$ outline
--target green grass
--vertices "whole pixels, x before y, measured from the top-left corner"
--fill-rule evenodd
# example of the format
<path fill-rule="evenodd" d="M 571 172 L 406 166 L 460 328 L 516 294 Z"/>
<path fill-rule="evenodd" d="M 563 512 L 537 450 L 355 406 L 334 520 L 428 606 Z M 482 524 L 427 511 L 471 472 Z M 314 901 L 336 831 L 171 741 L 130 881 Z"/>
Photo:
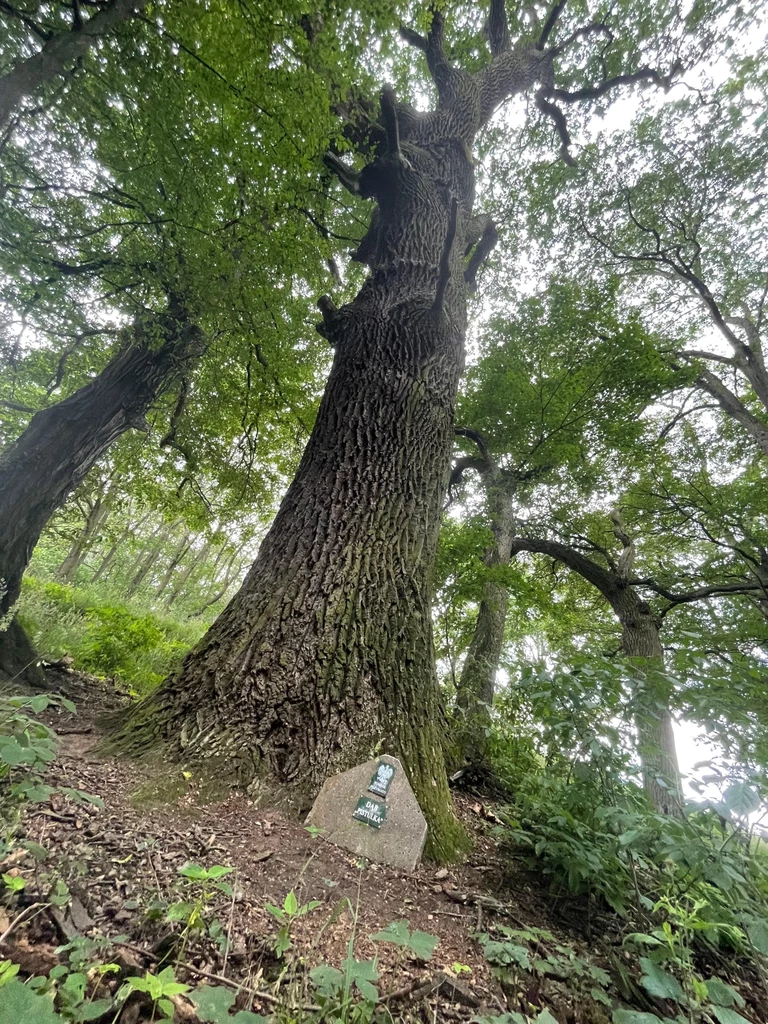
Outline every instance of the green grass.
<path fill-rule="evenodd" d="M 42 580 L 28 575 L 24 581 L 18 616 L 41 656 L 55 661 L 66 655 L 73 657 L 73 667 L 101 677 L 117 677 L 141 695 L 152 689 L 175 667 L 203 633 L 205 625 L 202 621 L 184 622 L 124 603 L 116 603 L 113 594 L 96 587 L 80 587 Z"/>

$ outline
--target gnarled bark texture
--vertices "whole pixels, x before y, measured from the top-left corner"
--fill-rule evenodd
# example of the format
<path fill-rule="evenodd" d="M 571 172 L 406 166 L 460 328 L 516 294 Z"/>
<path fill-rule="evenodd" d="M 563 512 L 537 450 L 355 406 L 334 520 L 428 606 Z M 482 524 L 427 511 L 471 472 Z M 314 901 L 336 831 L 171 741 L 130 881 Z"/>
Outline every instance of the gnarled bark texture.
<path fill-rule="evenodd" d="M 180 313 L 155 317 L 151 322 L 136 325 L 131 343 L 117 354 L 96 378 L 64 401 L 35 414 L 22 435 L 0 456 L 0 671 L 12 677 L 22 674 L 27 682 L 40 686 L 42 679 L 33 656 L 25 670 L 18 666 L 18 623 L 9 631 L 13 610 L 20 594 L 22 577 L 41 532 L 54 512 L 117 438 L 131 427 L 146 429 L 145 414 L 163 389 L 200 357 L 205 341 L 201 331 Z"/>
<path fill-rule="evenodd" d="M 439 859 L 453 856 L 463 836 L 453 815 L 444 762 L 442 713 L 434 662 L 431 622 L 433 566 L 452 449 L 454 404 L 463 363 L 466 320 L 465 250 L 480 238 L 473 219 L 474 171 L 471 149 L 477 132 L 502 99 L 528 88 L 552 60 L 531 46 L 497 49 L 493 62 L 477 76 L 450 67 L 442 46 L 442 18 L 436 14 L 428 39 L 410 32 L 409 40 L 424 50 L 440 97 L 435 111 L 423 114 L 395 101 L 390 89 L 382 93 L 382 118 L 387 134 L 375 161 L 358 176 L 334 160 L 344 184 L 377 201 L 377 211 L 356 255 L 370 266 L 370 275 L 354 301 L 338 310 L 323 299 L 323 332 L 335 348 L 334 362 L 315 426 L 297 473 L 242 588 L 176 674 L 138 707 L 116 742 L 126 748 L 168 743 L 202 756 L 218 756 L 258 791 L 305 808 L 328 775 L 368 758 L 378 747 L 401 757 L 430 827 L 430 849 Z"/>

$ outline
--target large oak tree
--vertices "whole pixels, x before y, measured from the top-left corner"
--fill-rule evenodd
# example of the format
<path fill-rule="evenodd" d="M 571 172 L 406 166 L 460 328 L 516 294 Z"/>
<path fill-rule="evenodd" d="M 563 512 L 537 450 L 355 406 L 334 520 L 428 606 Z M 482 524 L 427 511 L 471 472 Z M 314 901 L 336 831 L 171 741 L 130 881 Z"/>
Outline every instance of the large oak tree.
<path fill-rule="evenodd" d="M 554 127 L 568 159 L 568 128 L 559 103 L 590 103 L 629 83 L 668 85 L 682 68 L 674 39 L 681 26 L 671 9 L 637 21 L 628 11 L 596 17 L 555 4 L 542 24 L 519 9 L 510 28 L 503 0 L 492 0 L 486 31 L 491 56 L 479 52 L 474 72 L 456 67 L 447 48 L 443 13 L 434 11 L 427 36 L 404 28 L 403 38 L 425 56 L 438 101 L 423 113 L 383 90 L 374 156 L 359 174 L 334 154 L 328 160 L 350 191 L 377 202 L 370 226 L 355 255 L 371 272 L 355 299 L 337 309 L 328 297 L 321 299 L 322 331 L 334 348 L 334 362 L 317 419 L 298 472 L 241 590 L 174 676 L 135 710 L 118 743 L 137 750 L 164 743 L 191 754 L 213 758 L 270 798 L 305 807 L 327 774 L 368 757 L 379 744 L 402 757 L 429 824 L 432 854 L 448 858 L 461 840 L 452 814 L 444 764 L 442 722 L 431 635 L 432 573 L 453 441 L 454 405 L 464 360 L 468 289 L 497 232 L 475 209 L 475 145 L 497 109 L 511 97 L 530 93 L 540 114 Z M 652 36 L 661 67 L 649 67 L 645 43 Z"/>

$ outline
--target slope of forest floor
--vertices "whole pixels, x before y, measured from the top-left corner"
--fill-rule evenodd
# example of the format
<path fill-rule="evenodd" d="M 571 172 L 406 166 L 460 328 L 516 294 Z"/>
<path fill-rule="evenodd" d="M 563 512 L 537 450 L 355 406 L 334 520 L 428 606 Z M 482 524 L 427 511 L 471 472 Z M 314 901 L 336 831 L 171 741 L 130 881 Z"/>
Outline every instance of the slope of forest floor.
<path fill-rule="evenodd" d="M 473 841 L 467 862 L 447 870 L 425 862 L 411 874 L 360 861 L 278 812 L 259 809 L 242 793 L 212 794 L 178 766 L 103 758 L 98 752 L 100 718 L 125 702 L 112 685 L 76 673 L 53 670 L 53 685 L 78 704 L 78 714 L 48 710 L 41 716 L 61 736 L 61 748 L 45 780 L 58 789 L 44 802 L 30 804 L 16 833 L 18 845 L 0 864 L 6 878 L 25 878 L 15 906 L 0 909 L 0 952 L 21 967 L 21 975 L 47 976 L 75 963 L 73 951 L 90 965 L 100 961 L 116 965 L 96 983 L 93 967 L 87 975 L 99 995 L 114 996 L 122 979 L 174 967 L 174 981 L 231 991 L 235 1009 L 265 1015 L 279 1011 L 278 1020 L 318 1019 L 317 990 L 308 983 L 309 970 L 326 965 L 348 972 L 350 952 L 361 997 L 375 981 L 379 1013 L 385 1008 L 393 1020 L 540 1022 L 550 1024 L 608 1024 L 613 1006 L 640 994 L 623 966 L 622 927 L 614 914 L 591 901 L 553 893 L 544 880 L 497 843 L 498 817 L 480 793 L 456 793 L 456 808 Z M 93 1019 L 131 1024 L 160 1018 L 159 1003 L 139 991 L 121 1009 Z M 484 942 L 512 937 L 520 964 L 498 974 L 484 954 Z M 183 993 L 171 993 L 175 1021 L 234 1021 L 225 1008 L 207 1016 Z M 328 1020 L 370 1021 L 374 1003 L 364 1003 L 354 1012 Z M 95 796 L 104 806 L 73 800 L 60 791 L 69 787 Z M 63 895 L 59 906 L 42 904 L 53 879 Z M 746 976 L 743 986 L 760 1003 L 758 984 Z M 393 941 L 372 941 L 370 937 L 389 930 Z M 539 957 L 536 970 L 529 969 L 527 951 Z M 39 846 L 49 853 L 40 864 L 33 855 Z M 644 1010 L 664 1007 L 641 1000 Z M 242 1024 L 260 1019 L 245 1013 Z"/>

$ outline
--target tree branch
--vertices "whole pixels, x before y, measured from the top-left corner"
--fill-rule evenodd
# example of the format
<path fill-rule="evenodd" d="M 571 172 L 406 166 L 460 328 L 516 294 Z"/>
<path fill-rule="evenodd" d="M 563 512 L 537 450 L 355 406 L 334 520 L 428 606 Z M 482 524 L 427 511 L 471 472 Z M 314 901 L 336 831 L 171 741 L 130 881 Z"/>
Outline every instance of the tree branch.
<path fill-rule="evenodd" d="M 478 448 L 482 457 L 486 462 L 490 463 L 491 459 L 484 439 L 481 433 L 471 428 L 459 427 L 454 427 L 454 434 L 458 436 L 465 437 L 473 441 Z"/>
<path fill-rule="evenodd" d="M 510 37 L 505 4 L 505 0 L 491 0 L 487 28 L 489 42 L 491 53 L 495 57 L 510 50 Z"/>
<path fill-rule="evenodd" d="M 518 537 L 512 541 L 511 554 L 526 551 L 543 554 L 561 562 L 580 575 L 599 590 L 608 601 L 613 604 L 619 582 L 614 575 L 565 544 L 545 539 Z"/>
<path fill-rule="evenodd" d="M 570 152 L 571 140 L 564 112 L 555 104 L 546 99 L 546 87 L 542 87 L 535 93 L 535 102 L 538 109 L 553 121 L 561 141 L 560 154 L 565 163 L 572 167 L 576 167 L 576 162 Z"/>
<path fill-rule="evenodd" d="M 110 32 L 133 15 L 148 0 L 111 0 L 106 6 L 98 11 L 79 28 L 57 34 L 48 39 L 37 53 L 19 63 L 9 72 L 0 79 L 0 125 L 4 125 L 23 98 L 32 94 L 46 82 L 61 75 L 99 39 Z"/>
<path fill-rule="evenodd" d="M 360 176 L 358 172 L 351 168 L 332 152 L 328 152 L 323 155 L 322 160 L 327 169 L 333 173 L 339 180 L 342 185 L 353 195 L 360 195 L 360 187 L 359 182 Z"/>
<path fill-rule="evenodd" d="M 573 91 L 554 89 L 551 94 L 557 99 L 567 103 L 572 103 L 599 98 L 619 86 L 647 81 L 657 85 L 667 90 L 672 86 L 674 77 L 683 70 L 682 65 L 678 60 L 667 75 L 662 75 L 658 70 L 645 67 L 635 72 L 619 75 L 605 80 L 600 84 Z"/>
<path fill-rule="evenodd" d="M 558 0 L 551 9 L 548 15 L 539 38 L 536 43 L 536 50 L 543 50 L 557 22 L 562 11 L 566 4 L 567 0 Z"/>
<path fill-rule="evenodd" d="M 474 292 L 476 288 L 476 275 L 497 243 L 499 238 L 498 232 L 493 222 L 489 220 L 486 225 L 481 237 L 470 259 L 464 274 L 464 278 L 470 291 Z"/>

